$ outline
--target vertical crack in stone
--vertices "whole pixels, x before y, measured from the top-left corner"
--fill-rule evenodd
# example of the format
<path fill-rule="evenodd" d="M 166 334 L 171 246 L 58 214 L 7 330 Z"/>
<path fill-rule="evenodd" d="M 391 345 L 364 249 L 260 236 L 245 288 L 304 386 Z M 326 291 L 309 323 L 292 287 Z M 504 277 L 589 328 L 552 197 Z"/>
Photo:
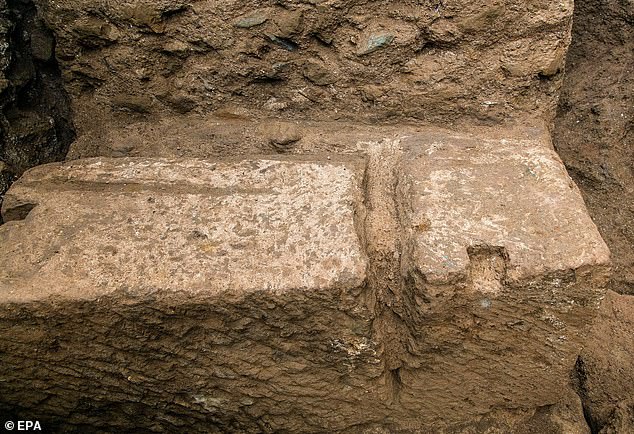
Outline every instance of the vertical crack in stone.
<path fill-rule="evenodd" d="M 397 368 L 389 371 L 389 387 L 391 391 L 391 395 L 389 403 L 392 405 L 398 405 L 400 401 L 400 396 L 402 385 L 401 372 L 401 368 Z"/>

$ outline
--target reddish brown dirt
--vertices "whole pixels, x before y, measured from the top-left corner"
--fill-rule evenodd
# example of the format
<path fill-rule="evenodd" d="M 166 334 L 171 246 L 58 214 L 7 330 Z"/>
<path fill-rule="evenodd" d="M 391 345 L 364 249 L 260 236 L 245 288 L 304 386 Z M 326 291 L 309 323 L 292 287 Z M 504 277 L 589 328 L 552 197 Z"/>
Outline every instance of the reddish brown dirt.
<path fill-rule="evenodd" d="M 576 3 L 573 31 L 573 41 L 568 55 L 566 78 L 560 101 L 560 107 L 554 131 L 554 142 L 570 173 L 581 188 L 592 216 L 612 251 L 615 268 L 613 289 L 619 293 L 634 294 L 634 62 L 634 3 L 630 0 L 585 0 Z"/>
<path fill-rule="evenodd" d="M 634 94 L 634 3 L 630 0 L 581 0 L 576 2 L 573 31 L 573 41 L 567 59 L 566 76 L 554 131 L 554 143 L 570 173 L 581 188 L 591 214 L 612 252 L 614 267 L 612 290 L 607 297 L 584 350 L 578 360 L 579 393 L 582 399 L 587 420 L 593 432 L 606 434 L 634 432 L 634 264 Z"/>

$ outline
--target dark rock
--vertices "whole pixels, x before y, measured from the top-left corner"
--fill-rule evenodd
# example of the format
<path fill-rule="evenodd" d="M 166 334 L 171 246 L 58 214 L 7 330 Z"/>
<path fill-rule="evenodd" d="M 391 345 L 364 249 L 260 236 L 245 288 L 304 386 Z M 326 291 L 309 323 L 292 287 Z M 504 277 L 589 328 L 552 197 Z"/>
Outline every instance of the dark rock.
<path fill-rule="evenodd" d="M 269 34 L 265 35 L 268 37 L 270 41 L 283 48 L 288 51 L 294 51 L 298 49 L 299 48 L 298 44 L 291 40 L 286 38 L 282 38 L 274 35 Z"/>
<path fill-rule="evenodd" d="M 268 17 L 263 14 L 256 13 L 256 14 L 239 18 L 239 19 L 234 22 L 234 26 L 240 28 L 249 28 L 258 26 L 264 23 L 268 20 Z"/>

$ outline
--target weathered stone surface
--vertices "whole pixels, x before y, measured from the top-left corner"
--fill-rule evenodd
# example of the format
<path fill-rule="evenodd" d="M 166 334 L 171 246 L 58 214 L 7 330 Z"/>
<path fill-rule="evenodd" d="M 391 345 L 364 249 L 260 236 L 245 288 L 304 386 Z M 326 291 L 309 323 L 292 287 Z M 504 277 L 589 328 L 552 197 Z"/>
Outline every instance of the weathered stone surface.
<path fill-rule="evenodd" d="M 566 381 L 580 348 L 579 340 L 595 313 L 606 281 L 608 252 L 585 211 L 584 204 L 541 130 L 472 129 L 472 135 L 420 128 L 373 140 L 374 129 L 361 139 L 354 130 L 319 135 L 327 147 L 332 139 L 356 152 L 345 157 L 328 151 L 327 156 L 218 160 L 135 158 L 82 160 L 32 169 L 8 191 L 2 213 L 8 222 L 0 230 L 0 323 L 0 376 L 12 379 L 0 385 L 0 410 L 39 415 L 63 428 L 82 426 L 127 429 L 137 427 L 208 432 L 211 424 L 224 431 L 367 432 L 523 432 L 586 433 L 580 408 Z M 313 132 L 301 130 L 298 149 L 314 139 Z"/>
<path fill-rule="evenodd" d="M 366 285 L 367 259 L 360 241 L 364 211 L 360 187 L 363 165 L 355 158 L 321 163 L 298 160 L 251 160 L 213 163 L 199 160 L 98 159 L 39 167 L 28 172 L 8 192 L 2 211 L 7 223 L 0 227 L 0 329 L 0 377 L 12 379 L 1 384 L 0 408 L 52 418 L 70 426 L 102 423 L 113 428 L 127 414 L 136 414 L 138 426 L 174 427 L 187 423 L 198 429 L 214 423 L 240 431 L 260 431 L 268 426 L 297 430 L 311 426 L 336 429 L 354 424 L 350 416 L 369 411 L 362 400 L 380 386 L 381 364 L 371 335 L 372 297 Z M 156 412 L 142 410 L 147 406 L 159 407 L 165 420 L 155 421 Z M 329 413 L 337 407 L 336 418 Z"/>
<path fill-rule="evenodd" d="M 491 286 L 484 287 L 480 281 L 474 282 L 475 289 L 483 293 L 496 293 L 500 289 L 497 285 L 502 278 L 512 282 L 554 272 L 573 270 L 585 265 L 598 266 L 607 264 L 609 252 L 587 212 L 578 189 L 568 175 L 561 161 L 544 136 L 537 130 L 534 139 L 493 138 L 455 135 L 433 138 L 426 143 L 421 143 L 416 138 L 406 145 L 410 150 L 405 159 L 402 182 L 404 198 L 409 208 L 405 214 L 414 250 L 410 256 L 417 269 L 432 283 L 445 283 L 466 272 L 477 252 L 469 253 L 467 247 L 483 245 L 503 247 L 507 256 L 507 275 L 491 282 Z"/>
<path fill-rule="evenodd" d="M 544 135 L 529 130 L 522 139 L 507 132 L 504 137 L 482 137 L 456 134 L 429 136 L 425 142 L 416 137 L 406 141 L 399 188 L 403 236 L 402 274 L 412 288 L 408 319 L 413 343 L 407 350 L 416 355 L 398 372 L 402 385 L 401 404 L 410 408 L 419 407 L 420 397 L 431 393 L 438 397 L 426 415 L 444 420 L 451 414 L 476 414 L 490 408 L 542 405 L 557 400 L 567 383 L 570 370 L 581 347 L 581 338 L 598 309 L 608 276 L 609 252 L 586 211 L 580 194 Z"/>
<path fill-rule="evenodd" d="M 74 298 L 102 296 L 128 285 L 128 290 L 142 294 L 155 291 L 177 290 L 193 294 L 215 295 L 228 291 L 236 294 L 258 290 L 281 291 L 340 287 L 356 288 L 364 284 L 366 264 L 353 219 L 360 197 L 354 165 L 286 162 L 280 160 L 221 163 L 198 161 L 98 160 L 37 168 L 30 171 L 5 197 L 3 214 L 7 222 L 21 209 L 35 207 L 27 221 L 7 230 L 9 250 L 3 257 L 2 277 L 33 276 L 22 280 L 24 287 L 39 288 L 34 292 L 13 290 L 13 296 L 2 295 L 3 302 L 45 298 L 65 293 Z M 40 273 L 33 275 L 33 263 L 24 260 L 25 245 L 30 245 L 29 255 L 47 260 L 37 262 Z M 37 236 L 40 231 L 66 234 L 64 238 Z M 41 283 L 52 280 L 61 285 L 48 288 Z M 49 258 L 45 253 L 55 246 L 57 253 Z M 71 272 L 63 269 L 65 264 L 76 264 Z"/>

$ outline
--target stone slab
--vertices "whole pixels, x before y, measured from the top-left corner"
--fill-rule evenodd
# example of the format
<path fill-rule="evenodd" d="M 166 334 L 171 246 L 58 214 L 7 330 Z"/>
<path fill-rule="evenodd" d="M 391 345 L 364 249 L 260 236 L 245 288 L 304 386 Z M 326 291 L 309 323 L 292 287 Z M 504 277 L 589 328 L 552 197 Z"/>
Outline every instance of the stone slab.
<path fill-rule="evenodd" d="M 120 289 L 140 294 L 160 291 L 181 291 L 192 294 L 245 293 L 261 290 L 276 292 L 360 287 L 365 281 L 366 257 L 360 244 L 355 215 L 361 212 L 360 175 L 354 162 L 322 163 L 276 160 L 252 160 L 228 162 L 212 162 L 201 160 L 95 159 L 64 164 L 42 166 L 28 172 L 5 196 L 3 215 L 6 222 L 21 217 L 21 212 L 30 211 L 26 219 L 0 228 L 4 248 L 0 260 L 0 283 L 11 287 L 0 295 L 2 301 L 46 298 L 53 295 L 77 298 L 97 297 Z"/>

